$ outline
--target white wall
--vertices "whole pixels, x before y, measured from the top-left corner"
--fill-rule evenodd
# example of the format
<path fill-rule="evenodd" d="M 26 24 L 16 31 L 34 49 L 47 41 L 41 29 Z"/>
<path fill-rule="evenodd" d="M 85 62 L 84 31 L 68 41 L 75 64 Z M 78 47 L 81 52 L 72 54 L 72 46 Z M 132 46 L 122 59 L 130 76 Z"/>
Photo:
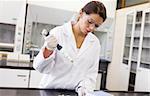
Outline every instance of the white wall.
<path fill-rule="evenodd" d="M 27 1 L 29 4 L 33 4 L 42 6 L 55 8 L 67 10 L 72 11 L 78 12 L 87 2 L 92 1 L 90 0 L 28 0 Z M 118 0 L 97 0 L 103 2 L 106 7 L 108 12 L 107 11 L 108 17 L 114 17 L 115 15 L 116 1 Z"/>
<path fill-rule="evenodd" d="M 34 14 L 32 13 L 37 14 L 32 18 L 33 20 L 35 16 L 41 18 L 36 19 L 36 21 L 46 23 L 52 22 L 50 23 L 55 24 L 59 24 L 56 22 L 63 22 L 63 20 L 69 15 L 65 15 L 63 11 L 59 12 L 52 11 L 52 8 L 60 9 L 63 10 L 75 12 L 79 12 L 79 10 L 88 2 L 92 0 L 24 0 L 25 1 L 29 4 L 38 6 L 45 7 L 44 10 L 50 8 L 51 8 L 51 12 L 53 12 L 53 15 L 49 15 L 49 10 L 45 12 L 47 14 L 45 15 L 42 10 L 41 12 L 42 7 L 41 9 L 34 8 L 36 9 L 32 12 L 30 13 Z M 105 32 L 109 32 L 107 38 L 111 38 L 112 39 L 107 42 L 112 41 L 113 27 L 115 15 L 116 3 L 117 0 L 98 0 L 102 2 L 103 2 L 106 7 L 107 11 L 107 16 L 108 16 L 107 20 L 103 24 L 98 30 L 101 31 Z M 10 6 L 7 3 L 5 4 L 0 3 L 0 9 L 0 17 L 5 17 L 9 16 L 10 17 L 15 17 L 17 16 L 12 16 L 10 15 L 14 15 L 10 13 L 12 12 L 14 13 L 20 12 L 18 11 L 22 9 L 15 6 L 12 6 L 14 4 L 18 6 L 21 6 L 21 4 L 15 2 L 19 2 L 23 0 L 1 0 L 0 1 L 6 1 L 12 4 Z M 1 11 L 1 7 L 4 6 L 6 7 L 8 5 L 10 8 L 11 7 L 16 8 L 15 12 L 12 11 L 10 12 L 9 13 L 7 8 L 6 8 Z M 107 47 L 108 51 L 107 52 L 110 58 L 111 55 L 110 50 L 112 45 L 110 42 Z M 55 16 L 55 18 L 60 18 L 60 16 L 54 14 L 62 14 L 63 19 L 52 19 L 53 20 L 47 19 L 51 17 L 52 18 Z M 19 50 L 22 48 L 20 47 L 16 47 L 15 50 Z M 15 23 L 20 23 L 24 21 L 22 21 L 17 22 L 17 20 L 16 19 Z M 5 15 L 3 14 L 6 13 L 9 15 L 3 16 L 1 16 L 1 15 Z M 4 18 L 2 18 L 0 21 L 4 20 Z M 13 19 L 11 18 L 9 19 L 12 19 L 12 22 L 14 22 Z M 17 18 L 20 20 L 21 20 L 21 18 Z M 17 38 L 16 41 L 14 42 L 17 42 Z M 19 16 L 19 14 L 16 15 Z M 20 26 L 17 27 L 20 28 Z M 62 21 L 57 21 L 60 20 Z M 21 25 L 24 23 L 20 24 Z M 21 39 L 20 41 L 22 41 Z M 18 46 L 20 46 L 19 44 Z M 2 14 L 1 13 L 4 13 Z M 10 21 L 9 22 L 10 24 Z"/>

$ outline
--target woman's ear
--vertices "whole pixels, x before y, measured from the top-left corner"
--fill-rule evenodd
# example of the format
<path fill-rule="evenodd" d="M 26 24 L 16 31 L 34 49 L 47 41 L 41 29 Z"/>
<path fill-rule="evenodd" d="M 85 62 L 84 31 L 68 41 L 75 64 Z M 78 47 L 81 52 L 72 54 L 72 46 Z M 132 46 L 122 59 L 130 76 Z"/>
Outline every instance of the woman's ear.
<path fill-rule="evenodd" d="M 81 9 L 79 12 L 79 13 L 80 18 L 83 14 L 83 11 Z"/>
<path fill-rule="evenodd" d="M 79 20 L 82 16 L 83 15 L 83 11 L 81 9 L 79 12 L 77 21 L 79 21 Z"/>
<path fill-rule="evenodd" d="M 81 17 L 82 15 L 82 10 L 81 9 L 77 15 L 76 19 L 78 22 Z"/>

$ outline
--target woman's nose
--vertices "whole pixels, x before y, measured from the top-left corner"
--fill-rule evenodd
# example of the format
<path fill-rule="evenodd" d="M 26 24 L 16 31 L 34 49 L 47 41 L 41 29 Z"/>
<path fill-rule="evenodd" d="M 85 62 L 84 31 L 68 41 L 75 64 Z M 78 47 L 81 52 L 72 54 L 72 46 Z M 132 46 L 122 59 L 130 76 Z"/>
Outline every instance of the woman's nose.
<path fill-rule="evenodd" d="M 92 32 L 95 28 L 95 24 L 90 24 L 89 28 L 90 28 Z"/>

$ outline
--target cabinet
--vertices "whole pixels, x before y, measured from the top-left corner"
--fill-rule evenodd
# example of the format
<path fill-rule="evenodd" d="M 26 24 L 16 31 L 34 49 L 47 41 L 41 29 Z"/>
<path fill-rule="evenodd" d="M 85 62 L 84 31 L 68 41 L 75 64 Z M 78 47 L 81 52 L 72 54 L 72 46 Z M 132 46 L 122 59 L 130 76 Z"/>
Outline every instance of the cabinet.
<path fill-rule="evenodd" d="M 108 89 L 112 90 L 131 91 L 143 91 L 150 92 L 150 13 L 149 2 L 145 4 L 139 5 L 122 9 L 118 10 L 117 9 L 116 18 L 116 24 L 114 41 L 113 54 L 111 66 L 108 77 L 108 86 L 107 84 Z"/>
<path fill-rule="evenodd" d="M 15 1 L 5 0 L 0 0 L 0 39 L 1 37 L 0 42 L 0 51 L 14 52 L 21 53 L 22 51 L 22 46 L 24 30 L 25 22 L 26 5 L 26 0 L 22 0 L 18 1 L 20 0 Z"/>
<path fill-rule="evenodd" d="M 102 78 L 102 73 L 98 73 L 96 81 L 96 90 L 100 90 L 101 84 L 101 78 L 102 80 L 101 76 Z"/>
<path fill-rule="evenodd" d="M 38 88 L 39 85 L 42 78 L 43 74 L 40 73 L 34 70 L 31 70 L 30 75 L 29 88 Z"/>
<path fill-rule="evenodd" d="M 0 3 L 0 22 L 3 23 L 12 24 L 16 24 L 17 22 L 18 13 L 20 10 L 20 6 L 16 6 L 21 4 L 20 3 L 20 2 L 7 1 L 1 0 Z"/>
<path fill-rule="evenodd" d="M 150 91 L 150 44 L 149 46 L 150 42 L 150 8 L 146 10 L 137 10 L 127 14 L 126 30 L 124 46 L 124 50 L 122 64 L 126 64 L 124 66 L 128 68 L 126 69 L 124 69 L 128 71 L 127 73 L 129 74 L 128 85 L 128 90 L 131 91 Z"/>
<path fill-rule="evenodd" d="M 40 49 L 43 45 L 44 41 L 43 36 L 41 34 L 42 30 L 45 29 L 49 32 L 50 30 L 59 25 L 61 25 L 67 21 L 69 21 L 72 16 L 74 13 L 73 11 L 69 11 L 58 9 L 53 8 L 46 6 L 48 7 L 42 6 L 40 6 L 36 4 L 35 5 L 31 4 L 28 4 L 27 8 L 26 12 L 27 10 L 26 19 L 26 23 L 23 44 L 23 52 L 24 54 L 28 54 L 32 55 L 30 56 L 32 60 L 33 60 L 35 56 L 36 56 Z M 53 11 L 53 16 L 52 14 Z M 62 15 L 59 14 L 64 14 Z"/>
<path fill-rule="evenodd" d="M 29 87 L 30 88 L 38 88 L 41 80 L 43 76 L 43 74 L 38 72 L 34 70 L 31 70 L 30 74 Z M 101 82 L 101 78 L 102 74 L 100 73 L 99 72 L 97 77 L 96 84 L 96 90 L 100 90 Z"/>
<path fill-rule="evenodd" d="M 28 86 L 29 74 L 29 70 L 14 69 L 0 69 L 0 87 L 12 87 L 27 88 Z"/>
<path fill-rule="evenodd" d="M 139 52 L 137 66 L 136 78 L 135 83 L 135 91 L 149 91 L 150 93 L 150 8 L 148 9 L 143 11 L 142 18 L 141 33 L 140 33 Z"/>

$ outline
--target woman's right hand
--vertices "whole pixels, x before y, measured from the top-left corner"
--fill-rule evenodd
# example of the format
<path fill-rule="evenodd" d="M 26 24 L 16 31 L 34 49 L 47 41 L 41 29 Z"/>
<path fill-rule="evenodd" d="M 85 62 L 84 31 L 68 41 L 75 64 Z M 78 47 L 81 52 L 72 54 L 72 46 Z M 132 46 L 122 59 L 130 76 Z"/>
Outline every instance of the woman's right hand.
<path fill-rule="evenodd" d="M 81 87 L 77 89 L 78 96 L 86 96 L 87 92 L 86 88 L 82 87 Z"/>
<path fill-rule="evenodd" d="M 53 51 L 57 46 L 57 39 L 52 35 L 45 38 L 45 44 L 46 42 L 45 48 L 43 54 L 44 58 L 48 58 L 53 52 Z"/>
<path fill-rule="evenodd" d="M 56 48 L 58 43 L 57 44 L 57 40 L 55 36 L 51 35 L 45 38 L 45 40 L 46 46 L 45 46 L 48 50 L 52 51 Z"/>

